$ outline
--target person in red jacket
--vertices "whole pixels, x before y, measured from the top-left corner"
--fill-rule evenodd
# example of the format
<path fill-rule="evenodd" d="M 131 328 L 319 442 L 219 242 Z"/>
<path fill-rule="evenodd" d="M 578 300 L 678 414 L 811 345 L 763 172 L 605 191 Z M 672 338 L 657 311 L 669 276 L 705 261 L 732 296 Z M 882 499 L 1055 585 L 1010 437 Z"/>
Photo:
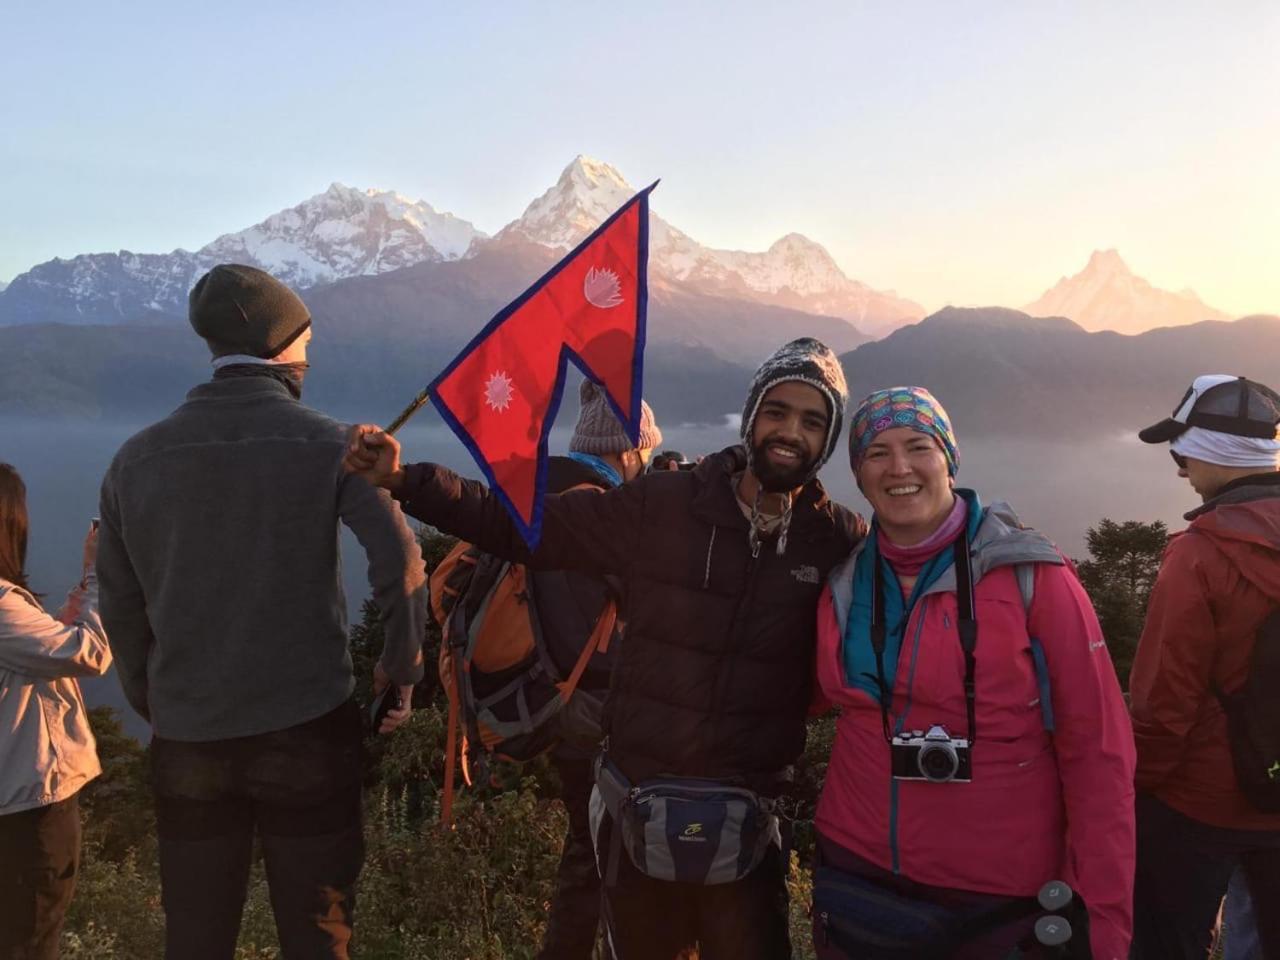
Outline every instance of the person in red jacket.
<path fill-rule="evenodd" d="M 1152 594 L 1130 679 L 1131 707 L 1138 754 L 1134 957 L 1138 960 L 1188 960 L 1206 957 L 1215 916 L 1234 869 L 1243 866 L 1255 904 L 1265 956 L 1280 957 L 1280 815 L 1258 812 L 1239 789 L 1230 752 L 1227 721 L 1214 690 L 1236 691 L 1246 680 L 1258 625 L 1280 605 L 1280 395 L 1263 385 L 1233 375 L 1198 376 L 1171 417 L 1140 432 L 1147 443 L 1169 443 L 1180 476 L 1187 479 L 1204 504 L 1185 515 L 1191 526 L 1170 538 Z"/>
<path fill-rule="evenodd" d="M 822 960 L 879 960 L 889 957 L 989 960 L 1044 955 L 1032 941 L 1037 893 L 1048 881 L 1063 880 L 1076 894 L 1070 957 L 1124 960 L 1129 950 L 1133 859 L 1133 739 L 1120 687 L 1090 600 L 1068 562 L 1047 538 L 1022 524 L 1007 503 L 983 504 L 976 491 L 955 486 L 960 451 L 946 411 L 926 388 L 905 385 L 871 393 L 854 413 L 849 438 L 850 465 L 859 488 L 875 510 L 871 532 L 829 576 L 818 607 L 817 681 L 823 698 L 842 709 L 815 820 L 817 847 L 813 911 L 816 954 Z"/>

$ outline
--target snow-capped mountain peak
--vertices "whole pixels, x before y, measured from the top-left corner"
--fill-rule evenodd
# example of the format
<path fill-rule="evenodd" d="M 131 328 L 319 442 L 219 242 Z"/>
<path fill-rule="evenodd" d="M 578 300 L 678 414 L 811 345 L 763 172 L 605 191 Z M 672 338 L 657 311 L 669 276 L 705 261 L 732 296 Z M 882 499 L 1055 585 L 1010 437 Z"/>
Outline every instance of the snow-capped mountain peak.
<path fill-rule="evenodd" d="M 1095 250 L 1091 255 L 1083 273 L 1097 275 L 1103 274 L 1114 275 L 1131 275 L 1131 271 L 1116 249 L 1112 248 L 1104 250 Z"/>
<path fill-rule="evenodd" d="M 631 187 L 616 168 L 605 162 L 579 153 L 562 173 L 558 183 L 562 185 L 568 182 L 590 189 L 615 188 L 631 191 Z"/>
<path fill-rule="evenodd" d="M 562 172 L 556 183 L 528 206 L 520 218 L 507 226 L 499 233 L 500 237 L 517 236 L 548 247 L 568 249 L 580 241 L 636 192 L 615 168 L 608 164 L 580 154 Z"/>
<path fill-rule="evenodd" d="M 447 213 L 441 214 L 424 201 L 412 200 L 394 192 L 372 189 L 360 190 L 335 182 L 324 192 L 296 206 L 273 215 L 249 229 L 221 237 L 197 252 L 198 257 L 211 263 L 234 261 L 258 265 L 292 286 L 302 288 L 351 276 L 379 274 L 423 261 L 454 260 L 465 254 L 474 240 L 486 236 L 468 223 Z"/>
<path fill-rule="evenodd" d="M 0 322 L 30 322 L 54 319 L 75 323 L 108 323 L 137 321 L 148 317 L 185 315 L 187 293 L 199 277 L 216 263 L 235 262 L 260 267 L 297 290 L 356 276 L 375 275 L 419 263 L 459 259 L 487 236 L 467 221 L 396 193 L 374 189 L 362 190 L 334 182 L 328 189 L 291 208 L 277 212 L 250 228 L 221 236 L 194 253 L 179 249 L 166 254 L 102 253 L 42 263 L 16 278 L 5 292 Z"/>
<path fill-rule="evenodd" d="M 1176 293 L 1156 288 L 1143 278 L 1134 274 L 1115 249 L 1094 250 L 1083 270 L 1072 276 L 1063 278 L 1036 301 L 1023 309 L 1033 316 L 1065 316 L 1090 331 L 1111 330 L 1134 335 L 1156 327 L 1183 325 L 1208 320 L 1229 320 L 1228 315 L 1205 304 L 1189 289 Z"/>

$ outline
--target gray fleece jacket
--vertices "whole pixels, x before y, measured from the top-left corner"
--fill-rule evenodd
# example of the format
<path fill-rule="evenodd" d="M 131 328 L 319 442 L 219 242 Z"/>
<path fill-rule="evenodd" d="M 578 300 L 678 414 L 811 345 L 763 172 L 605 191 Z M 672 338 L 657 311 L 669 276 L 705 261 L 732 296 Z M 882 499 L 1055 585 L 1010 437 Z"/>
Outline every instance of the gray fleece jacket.
<path fill-rule="evenodd" d="M 399 507 L 385 493 L 342 471 L 346 427 L 296 401 L 283 384 L 264 376 L 210 381 L 195 388 L 175 413 L 126 440 L 111 464 L 102 484 L 97 564 L 101 614 L 127 699 L 161 737 L 183 741 L 212 741 L 284 729 L 325 714 L 349 697 L 355 684 L 347 642 L 346 602 L 341 584 L 338 521 L 347 524 L 367 552 L 373 599 L 383 613 L 386 642 L 382 663 L 394 682 L 407 685 L 422 679 L 425 618 L 423 560 Z"/>

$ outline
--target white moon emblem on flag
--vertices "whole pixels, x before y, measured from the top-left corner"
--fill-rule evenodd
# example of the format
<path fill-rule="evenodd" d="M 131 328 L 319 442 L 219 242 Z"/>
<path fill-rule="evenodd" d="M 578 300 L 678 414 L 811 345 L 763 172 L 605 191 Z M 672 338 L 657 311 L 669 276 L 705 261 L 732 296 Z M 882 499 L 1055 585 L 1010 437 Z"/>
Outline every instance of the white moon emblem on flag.
<path fill-rule="evenodd" d="M 583 285 L 584 296 L 588 302 L 597 307 L 604 309 L 615 307 L 623 303 L 618 275 L 611 270 L 592 267 L 586 274 Z"/>
<path fill-rule="evenodd" d="M 485 403 L 489 408 L 499 412 L 505 411 L 510 404 L 514 395 L 513 382 L 503 371 L 495 371 L 487 380 L 485 386 Z"/>

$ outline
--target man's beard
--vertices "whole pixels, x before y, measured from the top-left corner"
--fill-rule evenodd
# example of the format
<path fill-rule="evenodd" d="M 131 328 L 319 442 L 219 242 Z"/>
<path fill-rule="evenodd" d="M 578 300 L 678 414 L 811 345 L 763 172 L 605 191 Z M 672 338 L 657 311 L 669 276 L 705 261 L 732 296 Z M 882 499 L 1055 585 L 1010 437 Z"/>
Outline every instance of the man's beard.
<path fill-rule="evenodd" d="M 814 466 L 814 460 L 806 458 L 803 451 L 789 444 L 782 444 L 767 438 L 752 447 L 752 469 L 762 489 L 769 493 L 783 493 L 791 491 L 802 484 Z M 801 455 L 794 465 L 780 466 L 769 460 L 766 448 L 771 445 L 784 446 L 797 452 Z"/>

